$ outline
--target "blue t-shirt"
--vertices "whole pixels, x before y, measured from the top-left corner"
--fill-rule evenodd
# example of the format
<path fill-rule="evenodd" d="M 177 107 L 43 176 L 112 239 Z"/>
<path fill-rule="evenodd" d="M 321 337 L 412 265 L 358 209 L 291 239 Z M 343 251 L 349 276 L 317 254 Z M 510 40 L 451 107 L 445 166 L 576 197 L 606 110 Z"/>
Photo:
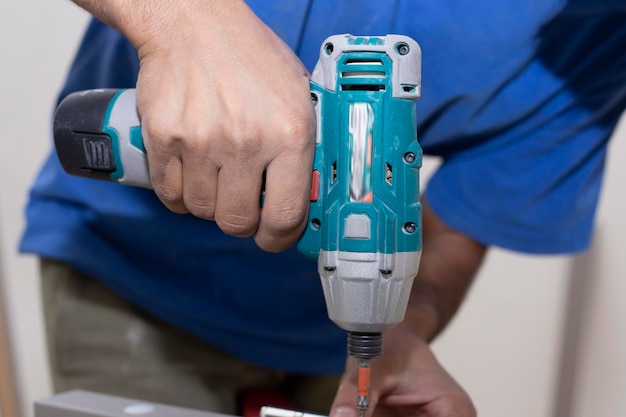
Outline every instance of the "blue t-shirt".
<path fill-rule="evenodd" d="M 417 105 L 420 141 L 425 153 L 442 157 L 442 165 L 427 186 L 426 199 L 445 223 L 483 243 L 531 253 L 563 253 L 583 250 L 588 244 L 601 182 L 607 142 L 626 102 L 626 18 L 624 2 L 591 0 L 526 2 L 497 0 L 469 1 L 364 0 L 352 1 L 316 0 L 269 1 L 253 0 L 247 2 L 298 54 L 310 70 L 316 62 L 321 41 L 333 33 L 376 35 L 395 33 L 409 35 L 420 43 L 423 54 L 422 96 Z M 345 357 L 345 335 L 327 317 L 315 263 L 305 259 L 293 249 L 277 254 L 263 253 L 251 240 L 225 236 L 214 223 L 168 212 L 151 191 L 67 176 L 61 169 L 55 154 L 50 155 L 34 185 L 26 214 L 28 223 L 20 250 L 66 261 L 95 277 L 145 309 L 184 328 L 216 346 L 252 362 L 284 370 L 309 373 L 341 372 Z M 135 50 L 117 33 L 94 19 L 90 24 L 60 97 L 77 90 L 105 87 L 134 87 L 139 65 Z"/>

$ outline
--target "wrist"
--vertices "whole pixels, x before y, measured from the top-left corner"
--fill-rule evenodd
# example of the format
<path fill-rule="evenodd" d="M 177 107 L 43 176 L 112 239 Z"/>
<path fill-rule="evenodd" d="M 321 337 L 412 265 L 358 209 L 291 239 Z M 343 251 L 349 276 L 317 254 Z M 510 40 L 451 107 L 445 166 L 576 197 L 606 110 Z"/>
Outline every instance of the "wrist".
<path fill-rule="evenodd" d="M 426 282 L 421 281 L 417 278 L 413 288 L 404 319 L 400 326 L 408 330 L 427 342 L 431 342 L 439 333 L 442 329 L 445 321 L 444 314 L 440 297 L 436 290 Z"/>
<path fill-rule="evenodd" d="M 462 234 L 449 228 L 434 214 L 427 202 L 423 201 L 423 248 L 419 272 L 414 281 L 405 317 L 402 326 L 430 343 L 446 326 L 459 308 L 478 270 L 487 250 L 485 246 Z"/>

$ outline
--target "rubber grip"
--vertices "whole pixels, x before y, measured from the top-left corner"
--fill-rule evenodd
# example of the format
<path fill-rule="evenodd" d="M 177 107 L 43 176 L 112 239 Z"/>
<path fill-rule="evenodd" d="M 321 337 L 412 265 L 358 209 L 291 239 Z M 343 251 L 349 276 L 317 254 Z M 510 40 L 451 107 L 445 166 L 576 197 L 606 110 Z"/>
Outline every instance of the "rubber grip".
<path fill-rule="evenodd" d="M 111 138 L 102 131 L 103 122 L 110 102 L 119 90 L 115 89 L 104 89 L 73 93 L 67 96 L 58 107 L 54 119 L 53 131 L 55 146 L 59 160 L 64 170 L 69 174 L 88 178 L 112 181 L 111 174 L 116 171 L 116 167 Z"/>

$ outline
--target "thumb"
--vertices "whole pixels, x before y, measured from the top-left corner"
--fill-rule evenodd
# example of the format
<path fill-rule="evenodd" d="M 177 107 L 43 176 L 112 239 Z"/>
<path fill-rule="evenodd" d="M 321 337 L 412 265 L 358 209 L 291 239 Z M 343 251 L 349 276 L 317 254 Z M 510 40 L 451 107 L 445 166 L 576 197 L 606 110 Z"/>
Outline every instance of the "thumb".
<path fill-rule="evenodd" d="M 336 395 L 330 410 L 329 417 L 359 417 L 359 413 L 356 407 L 357 394 L 356 373 L 348 367 L 348 369 L 342 378 Z"/>

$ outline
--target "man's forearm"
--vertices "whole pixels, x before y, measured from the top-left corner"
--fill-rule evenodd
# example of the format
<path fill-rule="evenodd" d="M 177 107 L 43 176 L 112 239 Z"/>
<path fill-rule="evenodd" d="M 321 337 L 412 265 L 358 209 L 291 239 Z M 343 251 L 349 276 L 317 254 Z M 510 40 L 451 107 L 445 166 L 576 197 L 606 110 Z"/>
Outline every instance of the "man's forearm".
<path fill-rule="evenodd" d="M 118 0 L 71 0 L 76 4 L 121 33 L 137 48 L 147 41 L 157 33 L 165 33 L 169 30 L 178 30 L 190 24 L 194 17 L 212 15 L 217 19 L 227 19 L 231 14 L 236 16 L 235 5 L 245 3 L 243 0 L 215 0 L 211 1 L 203 0 L 154 0 L 142 1 Z M 178 28 L 177 23 L 181 23 Z"/>
<path fill-rule="evenodd" d="M 138 8 L 147 7 L 136 3 L 123 0 L 71 0 L 76 4 L 97 18 L 108 24 L 110 26 L 122 32 L 127 21 L 132 20 L 132 16 L 140 14 Z"/>
<path fill-rule="evenodd" d="M 414 283 L 405 319 L 403 326 L 407 327 L 426 340 L 431 341 L 445 328 L 458 309 L 478 270 L 487 251 L 487 247 L 458 232 L 447 227 L 433 212 L 424 200 L 423 209 L 423 249 L 420 270 Z"/>

